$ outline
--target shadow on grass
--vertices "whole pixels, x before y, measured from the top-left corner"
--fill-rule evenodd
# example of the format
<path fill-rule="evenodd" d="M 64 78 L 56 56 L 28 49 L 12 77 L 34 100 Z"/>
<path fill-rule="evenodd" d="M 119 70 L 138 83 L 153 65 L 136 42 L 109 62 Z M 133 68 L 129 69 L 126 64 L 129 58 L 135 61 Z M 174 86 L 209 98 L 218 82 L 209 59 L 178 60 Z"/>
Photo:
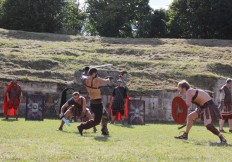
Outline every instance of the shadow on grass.
<path fill-rule="evenodd" d="M 95 140 L 103 142 L 107 142 L 109 137 L 110 136 L 97 136 L 93 138 L 95 139 Z"/>
<path fill-rule="evenodd" d="M 3 118 L 2 121 L 11 122 L 13 122 L 18 121 L 18 120 L 10 118 L 8 119 Z"/>
<path fill-rule="evenodd" d="M 61 131 L 56 131 L 59 132 L 69 134 L 74 134 L 81 137 L 93 137 L 95 133 L 93 132 L 91 132 L 83 131 L 83 136 L 81 136 L 79 132 L 75 131 L 70 131 L 65 130 Z"/>
<path fill-rule="evenodd" d="M 188 43 L 188 44 L 201 46 L 208 47 L 231 47 L 231 40 L 226 40 L 210 39 L 186 39 Z"/>
<path fill-rule="evenodd" d="M 111 124 L 118 127 L 130 128 L 134 128 L 133 125 L 123 124 L 125 125 L 119 124 Z"/>
<path fill-rule="evenodd" d="M 228 144 L 228 143 L 226 144 L 222 144 L 214 142 L 210 142 L 209 144 L 210 146 L 223 147 L 232 147 L 232 144 Z"/>
<path fill-rule="evenodd" d="M 15 30 L 10 30 L 7 32 L 1 33 L 3 34 L 9 38 L 22 39 L 30 40 L 34 40 L 51 41 L 64 41 L 68 42 L 72 41 L 71 36 L 69 35 L 61 34 L 47 33 L 31 32 Z"/>
<path fill-rule="evenodd" d="M 115 38 L 105 37 L 101 37 L 101 42 L 105 43 L 114 44 L 132 44 L 136 45 L 134 44 L 145 45 L 150 45 L 154 47 L 156 46 L 163 45 L 165 42 L 160 39 L 154 38 L 141 38 L 137 39 L 133 38 Z"/>
<path fill-rule="evenodd" d="M 58 132 L 70 134 L 80 134 L 76 132 L 63 130 L 64 131 L 56 131 Z"/>

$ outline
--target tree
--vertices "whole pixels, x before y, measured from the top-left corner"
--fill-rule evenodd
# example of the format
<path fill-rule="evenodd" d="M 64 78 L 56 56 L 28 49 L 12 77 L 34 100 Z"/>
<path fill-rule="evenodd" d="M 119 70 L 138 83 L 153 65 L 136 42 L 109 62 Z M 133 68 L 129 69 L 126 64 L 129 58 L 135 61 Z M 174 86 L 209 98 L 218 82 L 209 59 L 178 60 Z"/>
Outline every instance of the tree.
<path fill-rule="evenodd" d="M 72 34 L 79 34 L 83 31 L 82 30 L 86 16 L 85 12 L 81 11 L 79 8 L 79 4 L 74 3 L 71 1 L 67 1 L 61 11 L 61 13 L 59 17 L 59 19 L 61 23 L 61 28 L 59 32 L 59 33 Z"/>
<path fill-rule="evenodd" d="M 3 27 L 9 29 L 22 30 L 40 32 L 54 32 L 58 30 L 61 26 L 61 25 L 58 18 L 61 10 L 64 3 L 60 0 L 48 0 L 50 1 L 44 0 L 5 0 L 2 7 L 3 11 L 2 23 Z"/>
<path fill-rule="evenodd" d="M 142 20 L 138 21 L 137 30 L 137 37 L 146 37 L 150 38 L 155 37 L 166 37 L 167 32 L 167 28 L 166 23 L 168 21 L 168 17 L 165 10 L 161 9 L 159 10 L 155 10 L 151 12 L 146 16 Z"/>
<path fill-rule="evenodd" d="M 2 25 L 3 14 L 4 14 L 2 5 L 3 5 L 4 0 L 0 0 L 0 27 L 2 27 L 3 23 Z"/>
<path fill-rule="evenodd" d="M 87 30 L 91 32 L 91 35 L 98 34 L 101 36 L 112 37 L 131 37 L 132 35 L 132 28 L 133 24 L 141 18 L 147 13 L 151 10 L 148 4 L 149 0 L 87 0 L 88 6 L 87 10 L 88 16 L 88 20 L 89 24 Z"/>
<path fill-rule="evenodd" d="M 189 22 L 191 15 L 192 14 L 188 12 L 187 7 L 187 1 L 185 0 L 174 0 L 170 7 L 170 8 L 168 11 L 169 20 L 167 23 L 167 24 L 169 31 L 169 36 L 172 37 L 179 38 L 183 37 L 187 37 L 189 35 L 188 31 L 191 26 L 190 27 Z"/>
<path fill-rule="evenodd" d="M 221 1 L 215 0 L 174 0 L 174 2 L 172 3 L 168 12 L 169 17 L 169 21 L 167 24 L 169 28 L 169 33 L 171 37 L 197 38 L 222 38 L 227 39 L 232 38 L 232 30 L 231 32 L 232 24 L 232 19 L 231 21 L 232 13 L 232 0 L 219 0 Z"/>

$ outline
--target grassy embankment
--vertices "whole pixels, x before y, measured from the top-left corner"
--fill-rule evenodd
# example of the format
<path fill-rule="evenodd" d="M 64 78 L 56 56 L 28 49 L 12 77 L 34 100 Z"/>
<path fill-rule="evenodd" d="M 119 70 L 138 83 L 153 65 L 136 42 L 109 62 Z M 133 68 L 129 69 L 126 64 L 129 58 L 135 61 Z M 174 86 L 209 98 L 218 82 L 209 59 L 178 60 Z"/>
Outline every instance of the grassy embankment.
<path fill-rule="evenodd" d="M 129 89 L 134 90 L 174 89 L 178 81 L 182 79 L 186 79 L 194 86 L 206 89 L 211 89 L 217 78 L 222 78 L 231 77 L 232 65 L 232 41 L 228 40 L 196 40 L 174 39 L 130 39 L 91 37 L 75 36 L 41 33 L 34 33 L 19 31 L 13 31 L 0 29 L 0 68 L 1 78 L 10 78 L 14 75 L 18 75 L 20 79 L 38 81 L 61 82 L 68 80 L 72 80 L 74 71 L 88 65 L 97 65 L 109 63 L 114 65 L 110 70 L 127 70 L 130 75 Z"/>

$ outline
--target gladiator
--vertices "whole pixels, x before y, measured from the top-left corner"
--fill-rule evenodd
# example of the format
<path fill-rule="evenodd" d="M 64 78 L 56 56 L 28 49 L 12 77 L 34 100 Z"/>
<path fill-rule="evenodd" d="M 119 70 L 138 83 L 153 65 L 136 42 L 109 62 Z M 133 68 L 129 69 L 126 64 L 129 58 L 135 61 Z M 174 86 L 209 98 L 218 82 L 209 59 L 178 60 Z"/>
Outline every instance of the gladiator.
<path fill-rule="evenodd" d="M 231 132 L 232 134 L 232 98 L 231 91 L 232 83 L 232 79 L 228 78 L 226 81 L 226 84 L 221 87 L 220 90 L 220 102 L 219 109 L 221 113 L 222 117 L 222 118 L 219 122 L 219 128 L 220 132 L 226 133 L 225 132 L 223 129 L 224 124 L 225 120 L 228 120 L 229 126 L 229 132 Z"/>
<path fill-rule="evenodd" d="M 202 118 L 207 129 L 215 135 L 219 137 L 220 141 L 218 143 L 222 144 L 226 144 L 227 142 L 225 138 L 215 127 L 212 123 L 212 121 L 218 119 L 216 120 L 221 119 L 221 115 L 217 107 L 208 93 L 200 89 L 195 89 L 191 88 L 189 84 L 186 80 L 183 80 L 178 83 L 178 90 L 181 96 L 182 95 L 186 95 L 186 103 L 187 107 L 190 107 L 193 103 L 197 105 L 197 108 L 192 112 L 188 115 L 187 120 L 186 128 L 185 132 L 181 135 L 179 136 L 175 136 L 176 139 L 181 139 L 186 140 L 188 139 L 188 135 L 192 126 L 194 121 L 198 118 L 200 117 Z"/>
<path fill-rule="evenodd" d="M 73 116 L 83 118 L 92 119 L 92 116 L 89 109 L 87 108 L 86 107 L 86 101 L 85 97 L 81 96 L 80 96 L 79 92 L 75 92 L 72 94 L 72 98 L 71 98 L 61 107 L 61 111 L 60 118 L 62 119 L 64 117 L 66 119 L 71 116 Z M 65 124 L 63 120 L 61 120 L 61 123 L 58 129 L 56 130 L 62 131 L 63 129 L 64 124 Z"/>
<path fill-rule="evenodd" d="M 102 127 L 101 132 L 102 130 L 102 135 L 109 135 L 109 132 L 107 127 L 108 119 L 108 114 L 104 108 L 103 107 L 103 106 L 100 88 L 101 86 L 110 85 L 112 84 L 112 77 L 105 79 L 98 77 L 98 72 L 96 68 L 90 68 L 88 72 L 88 76 L 84 75 L 82 75 L 82 80 L 83 84 L 86 88 L 90 98 L 90 106 L 91 110 L 94 114 L 94 119 L 89 120 L 86 122 L 82 122 L 77 128 L 82 137 L 83 133 L 83 130 L 85 130 L 93 127 L 97 125 L 102 121 Z"/>

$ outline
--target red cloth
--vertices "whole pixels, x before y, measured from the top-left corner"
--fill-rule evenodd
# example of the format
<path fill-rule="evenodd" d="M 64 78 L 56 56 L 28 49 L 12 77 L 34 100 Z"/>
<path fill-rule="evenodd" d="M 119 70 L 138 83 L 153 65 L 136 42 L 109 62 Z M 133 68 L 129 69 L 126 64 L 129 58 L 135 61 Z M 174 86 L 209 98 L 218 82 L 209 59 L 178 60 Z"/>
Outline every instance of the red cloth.
<path fill-rule="evenodd" d="M 7 116 L 7 112 L 9 108 L 10 110 L 10 111 L 8 115 L 9 116 L 14 116 L 16 115 L 16 111 L 18 108 L 20 103 L 21 87 L 17 84 L 16 84 L 11 83 L 7 86 L 6 91 L 4 95 L 4 102 L 3 106 L 4 116 Z M 18 97 L 9 95 L 10 102 L 9 100 L 9 102 L 7 102 L 7 93 L 10 93 L 12 88 L 13 88 L 19 92 L 19 96 Z"/>
<path fill-rule="evenodd" d="M 129 96 L 127 96 L 125 101 L 124 114 L 124 118 L 127 118 L 128 114 L 129 99 Z M 113 116 L 112 111 L 112 102 L 114 97 L 112 96 L 111 95 L 110 104 L 111 102 L 110 109 L 110 115 Z M 120 112 L 118 112 L 115 117 L 115 120 L 121 120 L 121 116 Z"/>

